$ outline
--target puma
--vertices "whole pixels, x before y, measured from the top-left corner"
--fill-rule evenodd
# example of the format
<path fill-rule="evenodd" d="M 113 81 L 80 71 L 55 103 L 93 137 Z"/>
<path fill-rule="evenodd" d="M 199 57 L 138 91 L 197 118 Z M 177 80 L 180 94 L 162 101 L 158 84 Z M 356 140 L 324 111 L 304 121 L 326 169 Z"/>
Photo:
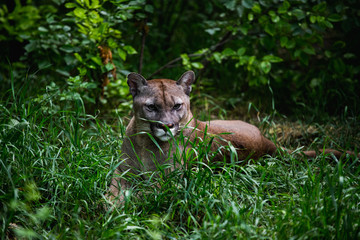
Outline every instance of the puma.
<path fill-rule="evenodd" d="M 224 134 L 216 141 L 212 141 L 211 150 L 216 151 L 221 145 L 228 145 L 228 141 L 235 147 L 239 161 L 250 156 L 255 160 L 265 155 L 275 155 L 277 151 L 277 147 L 274 143 L 263 136 L 257 127 L 248 123 L 237 120 L 225 121 L 227 120 L 217 120 L 205 122 L 194 119 L 190 109 L 190 102 L 189 95 L 191 91 L 191 86 L 195 79 L 195 74 L 191 71 L 187 71 L 182 75 L 178 81 L 167 79 L 159 79 L 147 80 L 139 74 L 135 73 L 129 73 L 127 82 L 133 97 L 133 105 L 134 115 L 131 119 L 126 129 L 126 137 L 123 142 L 121 163 L 115 172 L 116 177 L 113 177 L 110 188 L 110 194 L 114 197 L 118 196 L 120 200 L 124 199 L 124 191 L 131 185 L 125 179 L 119 178 L 119 174 L 130 172 L 136 174 L 143 172 L 155 171 L 158 165 L 162 165 L 168 160 L 168 156 L 173 156 L 175 147 L 171 147 L 172 143 L 180 132 L 192 142 L 203 137 L 205 132 L 209 135 L 213 136 L 217 136 L 223 133 L 232 133 L 230 134 Z M 331 149 L 325 149 L 323 152 L 327 154 L 332 153 L 339 158 L 344 153 Z M 305 151 L 304 154 L 310 157 L 316 156 L 316 151 Z M 212 161 L 223 161 L 224 157 L 219 153 Z M 183 148 L 188 148 L 191 146 L 180 146 Z"/>

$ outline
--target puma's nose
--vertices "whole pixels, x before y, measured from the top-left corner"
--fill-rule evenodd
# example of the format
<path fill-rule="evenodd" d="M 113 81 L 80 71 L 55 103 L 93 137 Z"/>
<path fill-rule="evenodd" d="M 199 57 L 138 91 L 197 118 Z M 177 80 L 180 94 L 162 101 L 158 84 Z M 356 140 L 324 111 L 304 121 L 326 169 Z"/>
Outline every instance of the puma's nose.
<path fill-rule="evenodd" d="M 170 129 L 174 127 L 174 123 L 157 123 L 157 127 L 164 130 L 164 131 L 168 130 L 166 128 L 166 126 Z"/>

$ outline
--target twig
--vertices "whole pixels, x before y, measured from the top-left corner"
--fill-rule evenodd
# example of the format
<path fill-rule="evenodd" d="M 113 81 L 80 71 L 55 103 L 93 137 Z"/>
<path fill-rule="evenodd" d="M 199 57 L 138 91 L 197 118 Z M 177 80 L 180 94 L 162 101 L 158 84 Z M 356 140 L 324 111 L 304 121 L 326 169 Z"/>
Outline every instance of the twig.
<path fill-rule="evenodd" d="M 164 69 L 173 66 L 171 65 L 181 60 L 183 59 L 181 57 L 177 57 L 179 58 L 176 58 L 167 63 L 161 67 L 153 73 L 148 77 L 149 79 L 153 77 L 155 75 L 162 71 Z M 192 57 L 197 57 L 202 56 L 206 54 L 206 52 L 199 54 L 190 54 L 187 56 Z"/>
<path fill-rule="evenodd" d="M 223 47 L 223 45 L 227 42 L 231 40 L 232 36 L 233 36 L 231 31 L 228 31 L 223 37 L 218 44 L 214 45 L 214 48 L 210 51 L 212 52 L 221 51 Z M 208 59 L 204 59 L 202 62 L 202 63 L 204 67 L 201 69 L 200 70 L 198 74 L 198 79 L 201 78 L 204 72 L 210 61 Z M 197 85 L 201 84 L 200 83 L 200 81 L 197 81 Z"/>

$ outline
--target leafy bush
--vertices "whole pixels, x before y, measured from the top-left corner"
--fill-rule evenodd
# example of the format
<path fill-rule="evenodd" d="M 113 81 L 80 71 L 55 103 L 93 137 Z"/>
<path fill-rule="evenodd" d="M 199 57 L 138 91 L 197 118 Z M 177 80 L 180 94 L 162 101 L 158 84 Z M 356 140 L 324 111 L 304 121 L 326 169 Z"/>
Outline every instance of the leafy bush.
<path fill-rule="evenodd" d="M 41 70 L 37 75 L 36 84 L 43 87 L 53 82 L 62 86 L 67 78 L 79 75 L 83 81 L 95 83 L 97 87 L 87 93 L 88 112 L 95 112 L 95 108 L 126 108 L 129 97 L 124 76 L 130 71 L 143 71 L 145 76 L 177 78 L 184 69 L 197 69 L 199 78 L 196 87 L 205 86 L 204 91 L 211 92 L 217 97 L 232 98 L 239 104 L 249 98 L 263 110 L 271 109 L 270 100 L 274 98 L 277 110 L 284 113 L 337 114 L 344 112 L 344 106 L 354 115 L 359 112 L 358 106 L 359 100 L 359 60 L 356 45 L 359 35 L 356 29 L 359 25 L 357 8 L 359 4 L 355 1 L 316 2 L 312 1 L 281 1 L 225 0 L 199 1 L 194 2 L 180 1 L 174 4 L 170 2 L 136 0 L 118 1 L 109 0 L 105 1 L 64 1 L 54 0 L 50 2 L 28 1 L 2 4 L 0 14 L 0 39 L 7 47 L 2 49 L 1 78 L 5 81 L 8 70 L 7 55 L 12 63 L 14 78 L 23 76 L 30 65 L 30 72 Z M 20 47 L 15 55 L 11 50 Z"/>

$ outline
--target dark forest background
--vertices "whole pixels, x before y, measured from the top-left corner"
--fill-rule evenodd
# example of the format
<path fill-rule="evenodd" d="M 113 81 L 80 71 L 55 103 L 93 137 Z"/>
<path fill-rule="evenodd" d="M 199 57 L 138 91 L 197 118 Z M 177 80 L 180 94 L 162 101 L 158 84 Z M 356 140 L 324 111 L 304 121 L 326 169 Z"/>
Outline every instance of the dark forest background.
<path fill-rule="evenodd" d="M 359 153 L 360 145 L 360 47 L 360 0 L 354 0 L 195 0 L 4 0 L 0 5 L 0 239 L 360 239 L 360 172 L 359 157 L 347 155 L 338 159 L 330 154 L 320 154 L 311 160 L 302 156 L 300 151 L 328 148 Z M 216 136 L 200 139 L 178 157 L 169 155 L 169 161 L 153 172 L 145 172 L 138 175 L 121 173 L 133 186 L 124 192 L 125 199 L 122 205 L 116 206 L 107 198 L 111 179 L 121 163 L 123 141 L 127 122 L 131 115 L 131 97 L 126 81 L 127 73 L 139 72 L 147 78 L 178 78 L 188 69 L 195 71 L 197 77 L 191 96 L 192 109 L 195 116 L 203 120 L 211 118 L 243 119 L 259 127 L 266 137 L 278 145 L 294 151 L 291 155 L 280 150 L 276 156 L 265 156 L 259 159 L 238 159 L 233 145 L 223 146 L 213 153 L 209 146 Z M 210 160 L 219 152 L 228 151 L 230 158 L 216 164 Z M 173 147 L 186 141 L 180 133 Z"/>
<path fill-rule="evenodd" d="M 43 109 L 50 112 L 72 107 L 72 100 L 81 99 L 88 113 L 110 113 L 115 109 L 126 114 L 130 111 L 130 97 L 126 82 L 126 75 L 130 72 L 140 72 L 147 78 L 166 78 L 177 79 L 187 68 L 196 71 L 197 79 L 192 101 L 195 107 L 199 106 L 200 116 L 205 111 L 224 117 L 239 118 L 252 107 L 263 113 L 279 112 L 286 115 L 320 121 L 332 116 L 359 115 L 359 81 L 360 3 L 354 0 L 342 1 L 317 1 L 313 0 L 291 1 L 220 0 L 202 1 L 172 1 L 80 0 L 72 1 L 56 0 L 48 1 L 14 0 L 0 4 L 0 87 L 3 93 L 13 85 L 25 87 L 26 93 L 42 104 Z M 56 95 L 49 104 L 46 99 L 52 95 Z"/>

